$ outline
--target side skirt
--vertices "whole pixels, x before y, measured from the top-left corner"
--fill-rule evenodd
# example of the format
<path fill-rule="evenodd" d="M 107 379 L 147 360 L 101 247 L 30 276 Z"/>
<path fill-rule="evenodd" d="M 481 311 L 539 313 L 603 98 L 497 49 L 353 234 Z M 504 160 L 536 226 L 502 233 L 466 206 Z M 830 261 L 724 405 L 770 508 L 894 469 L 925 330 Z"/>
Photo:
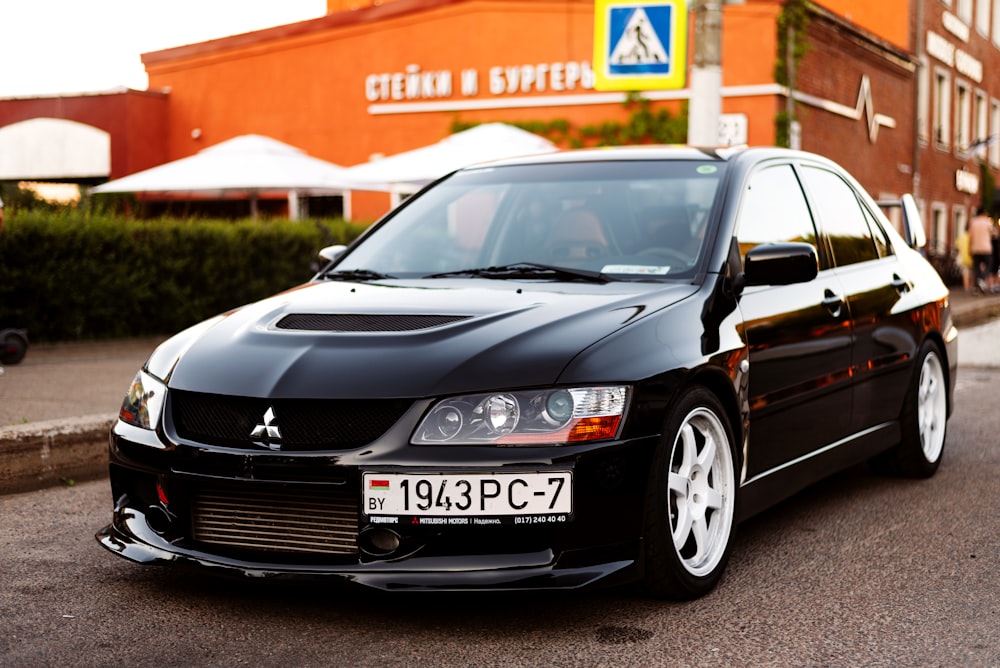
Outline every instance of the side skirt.
<path fill-rule="evenodd" d="M 739 513 L 737 520 L 742 521 L 780 502 L 807 487 L 835 473 L 865 461 L 900 442 L 901 432 L 898 420 L 878 425 L 826 446 L 820 449 L 757 475 L 743 483 L 740 490 Z"/>

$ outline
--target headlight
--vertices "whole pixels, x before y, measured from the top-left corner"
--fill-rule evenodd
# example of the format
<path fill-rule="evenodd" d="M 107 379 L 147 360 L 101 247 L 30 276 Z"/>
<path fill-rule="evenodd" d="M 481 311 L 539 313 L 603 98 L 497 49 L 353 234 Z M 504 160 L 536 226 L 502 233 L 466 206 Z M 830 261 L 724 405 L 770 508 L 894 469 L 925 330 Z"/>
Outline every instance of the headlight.
<path fill-rule="evenodd" d="M 166 388 L 164 384 L 144 371 L 139 371 L 133 380 L 125 396 L 118 416 L 124 422 L 144 429 L 155 430 L 158 424 L 166 392 Z"/>
<path fill-rule="evenodd" d="M 504 392 L 456 396 L 437 402 L 421 422 L 410 441 L 414 444 L 499 445 L 517 446 L 557 444 L 617 438 L 620 429 L 628 392 L 626 386 L 608 386 Z"/>

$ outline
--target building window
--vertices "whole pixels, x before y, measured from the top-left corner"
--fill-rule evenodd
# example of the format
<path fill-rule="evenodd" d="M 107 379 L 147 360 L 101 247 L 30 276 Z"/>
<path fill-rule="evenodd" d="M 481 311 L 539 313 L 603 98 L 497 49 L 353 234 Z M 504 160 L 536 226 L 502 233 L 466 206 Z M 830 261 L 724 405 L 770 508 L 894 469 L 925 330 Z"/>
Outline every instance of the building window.
<path fill-rule="evenodd" d="M 973 110 L 974 116 L 974 135 L 972 139 L 973 143 L 976 144 L 974 155 L 978 160 L 985 160 L 987 153 L 987 145 L 989 134 L 989 108 L 987 95 L 984 91 L 976 90 Z"/>
<path fill-rule="evenodd" d="M 956 12 L 959 18 L 968 25 L 971 25 L 972 21 L 972 0 L 958 0 Z"/>
<path fill-rule="evenodd" d="M 933 203 L 931 211 L 930 239 L 929 244 L 930 250 L 936 254 L 941 254 L 945 252 L 948 238 L 947 230 L 948 220 L 946 206 L 941 203 Z"/>
<path fill-rule="evenodd" d="M 976 7 L 976 28 L 979 33 L 985 37 L 989 36 L 991 5 L 990 0 L 978 0 Z"/>
<path fill-rule="evenodd" d="M 930 69 L 928 68 L 926 59 L 922 57 L 920 67 L 918 68 L 917 87 L 918 100 L 917 105 L 917 125 L 918 137 L 921 143 L 926 144 L 929 140 L 929 126 L 928 122 L 930 103 L 930 87 L 929 83 L 930 77 Z"/>
<path fill-rule="evenodd" d="M 988 149 L 989 162 L 992 167 L 996 168 L 1000 167 L 1000 101 L 994 99 L 991 103 L 990 112 L 990 133 Z"/>
<path fill-rule="evenodd" d="M 971 142 L 971 115 L 972 107 L 971 90 L 965 82 L 956 82 L 955 116 L 955 149 L 963 155 L 968 152 Z"/>
<path fill-rule="evenodd" d="M 947 148 L 950 144 L 950 81 L 947 73 L 941 70 L 936 70 L 934 76 L 934 109 L 933 116 L 934 138 L 935 144 L 940 148 Z"/>
<path fill-rule="evenodd" d="M 1000 47 L 1000 1 L 998 1 L 993 4 L 993 18 L 992 35 L 993 43 Z"/>

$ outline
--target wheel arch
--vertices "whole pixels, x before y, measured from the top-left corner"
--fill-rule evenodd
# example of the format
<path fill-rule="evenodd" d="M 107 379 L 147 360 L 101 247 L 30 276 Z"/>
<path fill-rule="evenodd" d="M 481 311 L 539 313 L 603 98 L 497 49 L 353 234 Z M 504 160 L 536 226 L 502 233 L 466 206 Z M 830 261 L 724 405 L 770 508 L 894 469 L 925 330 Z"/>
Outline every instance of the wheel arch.
<path fill-rule="evenodd" d="M 735 528 L 740 519 L 739 500 L 740 475 L 742 454 L 738 438 L 742 435 L 737 396 L 732 380 L 722 368 L 707 367 L 691 371 L 663 407 L 664 432 L 650 469 L 643 505 L 642 589 L 647 595 L 675 600 L 689 600 L 706 594 L 714 588 L 723 574 L 731 552 Z M 696 408 L 706 408 L 718 421 L 731 440 L 727 473 L 716 473 L 715 464 L 718 455 L 712 455 L 710 466 L 676 470 L 680 477 L 688 476 L 687 491 L 675 492 L 698 506 L 698 494 L 690 495 L 694 485 L 722 485 L 729 493 L 720 493 L 719 500 L 727 499 L 728 511 L 716 516 L 721 520 L 711 520 L 703 507 L 700 521 L 705 525 L 701 541 L 692 537 L 690 522 L 680 522 L 688 528 L 673 527 L 668 507 L 680 514 L 682 506 L 672 506 L 667 481 L 674 455 L 674 440 L 681 432 L 677 430 L 692 417 Z M 698 553 L 690 554 L 691 541 L 704 542 L 705 552 L 700 555 L 707 561 L 689 562 L 698 559 Z M 683 547 L 676 542 L 675 529 L 686 536 Z M 694 420 L 706 422 L 705 416 L 699 415 Z M 687 452 L 689 447 L 681 446 L 680 452 Z M 701 426 L 715 430 L 706 424 Z"/>
<path fill-rule="evenodd" d="M 743 441 L 745 432 L 745 425 L 740 408 L 740 401 L 737 395 L 733 380 L 720 369 L 704 367 L 695 370 L 690 374 L 683 386 L 679 388 L 671 405 L 685 392 L 696 386 L 704 387 L 715 395 L 722 404 L 733 435 L 735 466 L 736 471 L 741 471 L 743 463 L 743 452 L 740 445 Z"/>

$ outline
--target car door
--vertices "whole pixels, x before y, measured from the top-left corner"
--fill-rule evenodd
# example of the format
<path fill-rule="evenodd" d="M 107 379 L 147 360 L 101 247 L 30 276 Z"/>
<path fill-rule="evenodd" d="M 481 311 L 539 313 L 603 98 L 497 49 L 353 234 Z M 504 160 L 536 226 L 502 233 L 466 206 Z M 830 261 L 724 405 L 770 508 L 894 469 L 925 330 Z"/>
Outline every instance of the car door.
<path fill-rule="evenodd" d="M 768 164 L 751 173 L 742 186 L 737 223 L 737 237 L 742 255 L 761 243 L 804 242 L 817 246 L 821 264 L 816 278 L 804 284 L 746 287 L 739 301 L 749 352 L 750 429 L 745 465 L 747 481 L 842 438 L 851 431 L 851 333 L 847 305 L 838 278 L 828 265 L 828 252 L 820 242 L 803 190 L 791 164 L 785 163 Z"/>
<path fill-rule="evenodd" d="M 851 366 L 855 384 L 852 407 L 853 423 L 852 431 L 858 433 L 885 424 L 898 417 L 910 372 L 912 357 L 920 342 L 921 320 L 913 311 L 919 304 L 907 305 L 912 283 L 906 267 L 895 254 L 874 213 L 864 203 L 864 196 L 837 172 L 823 165 L 802 164 L 800 173 L 816 212 L 821 233 L 829 239 L 835 274 L 843 287 L 852 323 L 853 349 Z"/>

